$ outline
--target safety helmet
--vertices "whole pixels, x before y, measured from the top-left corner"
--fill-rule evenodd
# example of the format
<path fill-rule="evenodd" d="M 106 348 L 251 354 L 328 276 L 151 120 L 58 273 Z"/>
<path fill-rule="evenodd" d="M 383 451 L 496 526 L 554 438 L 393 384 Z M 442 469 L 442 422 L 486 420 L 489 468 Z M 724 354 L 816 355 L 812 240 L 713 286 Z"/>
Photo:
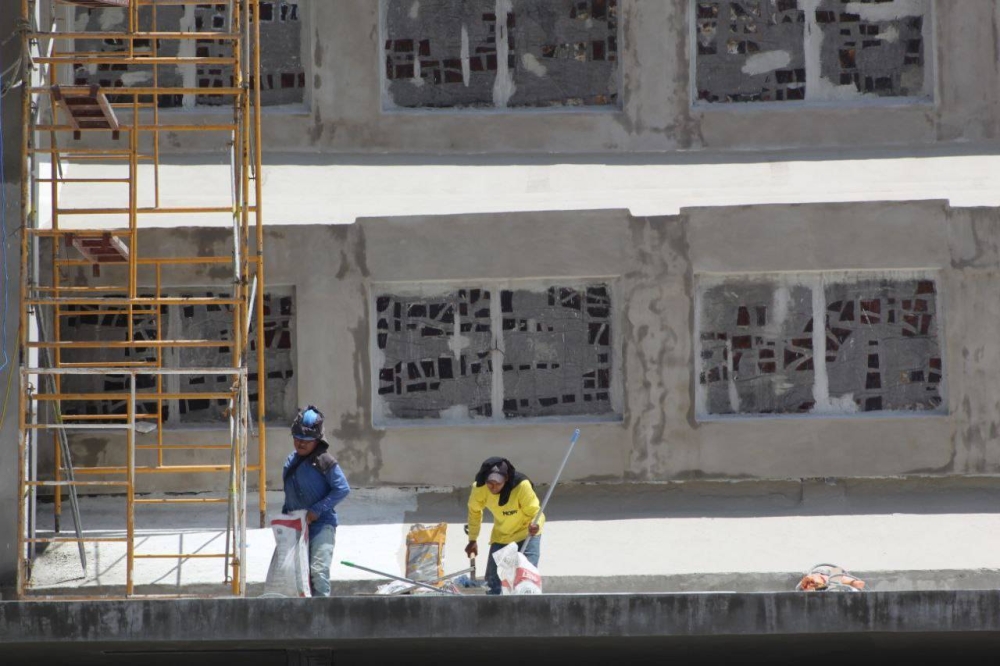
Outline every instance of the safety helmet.
<path fill-rule="evenodd" d="M 310 405 L 304 409 L 299 409 L 298 413 L 291 426 L 291 434 L 295 439 L 306 440 L 317 440 L 323 438 L 323 431 L 324 415 L 315 407 Z"/>

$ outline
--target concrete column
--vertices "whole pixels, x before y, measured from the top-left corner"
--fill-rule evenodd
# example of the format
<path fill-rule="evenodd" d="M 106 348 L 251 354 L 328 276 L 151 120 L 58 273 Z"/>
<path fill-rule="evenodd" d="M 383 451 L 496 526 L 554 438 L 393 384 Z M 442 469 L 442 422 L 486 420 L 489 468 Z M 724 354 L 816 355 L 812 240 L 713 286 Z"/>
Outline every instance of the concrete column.
<path fill-rule="evenodd" d="M 19 315 L 18 298 L 18 281 L 20 262 L 20 234 L 14 233 L 21 225 L 21 162 L 20 158 L 22 113 L 20 89 L 14 89 L 2 98 L 2 114 L 0 118 L 0 130 L 2 134 L 3 152 L 0 158 L 3 162 L 3 197 L 6 203 L 5 211 L 6 232 L 1 240 L 6 243 L 7 273 L 11 281 L 7 286 L 6 330 L 8 366 L 0 372 L 0 403 L 2 403 L 7 384 L 8 372 L 18 373 L 17 335 Z M 16 375 L 13 388 L 9 396 L 5 418 L 0 426 L 0 505 L 10 509 L 0 512 L 0 596 L 7 599 L 15 584 L 17 559 L 16 547 L 17 517 L 14 508 L 17 503 L 17 436 L 18 428 L 17 409 L 18 401 Z M 0 48 L 0 72 L 16 61 L 21 45 L 20 39 L 16 36 Z M 0 11 L 0 42 L 14 33 L 20 11 Z M 0 264 L 0 299 L 2 295 L 4 275 Z M 16 73 L 12 73 L 3 79 L 5 85 Z M 7 8 L 19 7 L 20 3 L 7 3 Z M 3 317 L 3 306 L 0 300 L 0 323 Z"/>

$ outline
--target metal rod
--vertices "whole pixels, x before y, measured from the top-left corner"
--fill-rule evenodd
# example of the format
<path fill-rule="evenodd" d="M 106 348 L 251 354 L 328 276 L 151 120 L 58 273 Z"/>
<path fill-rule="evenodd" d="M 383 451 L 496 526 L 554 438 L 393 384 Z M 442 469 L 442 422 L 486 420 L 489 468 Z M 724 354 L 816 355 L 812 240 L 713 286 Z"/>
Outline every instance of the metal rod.
<path fill-rule="evenodd" d="M 238 39 L 240 35 L 227 33 L 183 32 L 165 32 L 137 31 L 133 33 L 123 32 L 94 32 L 80 31 L 54 32 L 33 32 L 28 34 L 33 38 L 43 37 L 55 40 L 68 39 L 104 39 L 129 40 L 162 39 L 166 40 L 173 39 L 205 39 L 210 36 L 211 40 L 229 40 Z"/>
<path fill-rule="evenodd" d="M 198 504 L 221 503 L 227 502 L 226 498 L 152 498 L 148 499 L 136 499 L 135 504 Z"/>
<path fill-rule="evenodd" d="M 341 561 L 341 564 L 394 580 L 410 584 L 416 587 L 422 587 L 440 593 L 452 595 L 457 595 L 456 592 L 435 587 L 430 584 L 398 576 L 359 565 L 346 561 Z"/>
<path fill-rule="evenodd" d="M 138 258 L 137 262 L 141 265 L 168 266 L 179 265 L 218 264 L 229 264 L 231 257 L 178 257 Z M 58 266 L 92 266 L 93 262 L 85 260 L 73 260 L 59 259 Z M 76 236 L 92 236 L 99 237 L 105 234 L 105 230 L 95 230 L 91 233 L 86 233 L 78 231 L 71 232 Z M 35 235 L 42 236 L 62 236 L 66 234 L 65 229 L 55 233 L 45 233 L 40 231 Z M 111 236 L 124 236 L 128 231 L 111 232 Z M 106 267 L 113 268 L 115 264 L 110 264 Z"/>
<path fill-rule="evenodd" d="M 29 570 L 30 562 L 27 551 L 27 521 L 25 499 L 27 492 L 29 480 L 26 474 L 25 464 L 26 458 L 25 448 L 31 433 L 25 428 L 27 410 L 31 408 L 30 396 L 28 390 L 27 376 L 22 375 L 21 380 L 20 392 L 21 400 L 19 414 L 20 435 L 18 439 L 18 474 L 19 484 L 17 498 L 17 520 L 18 524 L 17 543 L 18 552 L 17 583 L 18 595 L 22 596 L 29 580 Z"/>
<path fill-rule="evenodd" d="M 195 132 L 230 131 L 236 126 L 229 124 L 215 124 L 193 125 L 175 124 L 141 125 L 127 126 L 120 127 L 118 131 L 125 133 L 136 131 L 143 132 L 181 132 L 190 131 Z M 47 125 L 39 126 L 39 130 L 83 132 L 108 132 L 108 128 L 90 127 L 75 128 L 70 125 Z M 122 182 L 117 180 L 103 179 L 91 182 Z M 58 182 L 75 182 L 73 181 L 61 180 Z"/>
<path fill-rule="evenodd" d="M 160 208 L 160 136 L 158 130 L 153 135 L 154 199 L 155 207 Z M 158 31 L 158 18 L 157 5 L 153 4 L 151 17 L 153 32 Z M 157 127 L 160 125 L 159 104 L 155 103 L 153 107 L 153 125 Z M 159 73 L 159 66 L 153 65 L 153 88 L 160 88 Z M 159 57 L 159 40 L 153 39 L 151 43 L 153 57 Z M 157 273 L 157 287 L 159 296 L 159 273 Z"/>
<path fill-rule="evenodd" d="M 123 375 L 191 375 L 214 374 L 237 376 L 244 375 L 248 372 L 244 368 L 222 367 L 159 368 L 152 367 L 131 369 L 114 367 L 104 368 L 60 368 L 40 367 L 36 368 L 24 368 L 21 374 L 30 375 L 58 374 L 67 375 L 112 375 L 116 376 Z M 115 415 L 102 416 L 96 418 L 110 418 Z M 136 418 L 144 416 L 138 414 Z"/>
<path fill-rule="evenodd" d="M 42 183 L 51 183 L 53 182 L 62 183 L 126 183 L 130 181 L 126 178 L 37 178 L 35 182 Z M 30 231 L 38 231 L 33 229 Z"/>
<path fill-rule="evenodd" d="M 262 378 L 266 377 L 264 345 L 264 296 L 265 290 L 263 212 L 261 125 L 262 106 L 261 101 L 261 56 L 259 0 L 253 0 L 254 13 L 253 22 L 253 35 L 254 59 L 251 80 L 253 95 L 253 134 L 254 196 L 252 211 L 255 215 L 256 247 L 255 266 L 258 278 L 256 303 L 258 327 L 256 344 L 257 348 L 258 388 L 257 421 L 259 470 L 258 475 L 258 486 L 260 521 L 260 528 L 265 527 L 267 502 L 266 491 L 266 430 L 265 426 L 266 406 L 266 382 Z"/>
<path fill-rule="evenodd" d="M 62 480 L 58 481 L 34 481 L 28 482 L 28 485 L 40 487 L 65 487 L 88 486 L 122 486 L 127 485 L 127 482 L 113 481 L 73 481 Z"/>
<path fill-rule="evenodd" d="M 62 418 L 65 421 L 83 421 L 108 420 L 127 420 L 127 415 L 121 414 L 91 414 L 89 415 L 63 415 Z M 155 415 L 137 414 L 136 419 L 150 419 L 155 418 Z"/>
<path fill-rule="evenodd" d="M 232 214 L 232 208 L 216 206 L 203 206 L 199 207 L 162 207 L 158 208 L 144 207 L 138 209 L 139 214 L 217 214 Z M 64 215 L 124 215 L 129 212 L 129 208 L 58 208 L 58 213 Z M 65 233 L 74 233 L 74 229 L 67 229 Z"/>
<path fill-rule="evenodd" d="M 129 541 L 127 538 L 102 538 L 98 537 L 72 538 L 52 538 L 37 537 L 25 540 L 31 543 L 116 543 Z"/>
<path fill-rule="evenodd" d="M 137 270 L 136 259 L 138 252 L 138 165 L 137 156 L 139 151 L 138 134 L 137 130 L 129 133 L 130 150 L 129 173 L 130 182 L 128 188 L 129 205 L 128 209 L 129 223 L 129 242 L 128 261 L 129 267 L 128 294 L 129 298 L 134 300 L 137 296 Z M 132 99 L 133 107 L 133 124 L 137 127 L 138 119 L 138 111 L 135 105 L 138 103 L 138 96 L 134 94 Z M 130 327 L 131 329 L 131 318 L 129 318 Z M 129 302 L 130 307 L 134 304 Z"/>
<path fill-rule="evenodd" d="M 136 401 L 136 384 L 134 376 L 130 378 L 130 399 L 128 405 L 129 424 L 131 428 L 127 431 L 126 454 L 127 477 L 126 500 L 126 513 L 128 542 L 126 556 L 126 597 L 132 596 L 134 589 L 135 524 L 134 523 L 136 466 L 135 461 L 135 423 Z"/>
<path fill-rule="evenodd" d="M 133 556 L 136 559 L 205 559 L 225 558 L 228 556 L 224 554 L 208 554 L 198 553 L 182 554 L 137 554 Z"/>
<path fill-rule="evenodd" d="M 139 6 L 179 6 L 202 5 L 206 4 L 205 0 L 133 0 Z M 204 33 L 203 34 L 209 35 L 212 33 Z M 212 3 L 216 5 L 220 3 Z"/>
<path fill-rule="evenodd" d="M 61 474 L 62 461 L 61 458 L 61 439 L 58 433 L 53 433 L 53 447 L 54 461 L 53 465 L 55 480 L 57 483 L 62 481 Z M 62 508 L 62 490 L 57 490 L 54 494 L 54 506 L 53 510 L 54 526 L 54 531 L 57 533 L 61 532 L 60 523 Z"/>
<path fill-rule="evenodd" d="M 474 573 L 475 569 L 473 565 L 462 570 L 444 575 L 430 581 L 425 581 L 429 584 L 432 584 L 444 581 L 454 577 L 469 573 Z M 411 585 L 407 587 L 391 593 L 385 596 L 393 596 L 405 594 L 405 593 L 417 588 L 419 586 Z"/>
<path fill-rule="evenodd" d="M 239 380 L 241 392 L 241 414 L 242 430 L 240 440 L 240 472 L 239 476 L 240 490 L 239 495 L 237 532 L 240 540 L 237 551 L 239 556 L 239 569 L 236 576 L 239 580 L 239 594 L 244 595 L 246 591 L 247 531 L 246 521 L 247 505 L 246 494 L 248 466 L 249 396 L 248 380 L 246 376 L 240 376 Z M 263 460 L 259 462 L 259 468 L 265 464 Z"/>
<path fill-rule="evenodd" d="M 157 398 L 156 414 L 157 436 L 157 466 L 163 467 L 164 463 L 163 442 L 163 399 Z M 155 298 L 162 298 L 162 274 L 161 265 L 157 264 L 155 268 Z M 162 339 L 162 316 L 160 308 L 156 308 L 156 339 Z M 164 348 L 160 347 L 155 349 L 156 355 L 156 366 L 162 369 L 164 362 Z M 164 377 L 161 373 L 156 378 L 156 391 L 161 394 L 164 390 Z M 156 19 L 156 9 L 155 4 L 153 8 L 154 18 L 154 28 Z M 158 196 L 158 183 L 157 186 L 157 198 Z"/>
<path fill-rule="evenodd" d="M 173 64 L 181 65 L 185 64 L 194 65 L 235 65 L 235 59 L 231 57 L 200 57 L 160 56 L 156 57 L 146 56 L 131 56 L 114 54 L 101 56 L 60 55 L 34 58 L 34 62 L 38 64 L 59 65 L 108 64 L 168 65 Z M 215 94 L 216 89 L 199 89 L 201 94 Z M 120 94 L 120 89 L 115 89 L 115 94 Z"/>
<path fill-rule="evenodd" d="M 241 89 L 232 87 L 210 88 L 171 86 L 157 87 L 143 87 L 133 86 L 113 88 L 113 95 L 130 95 L 134 94 L 157 97 L 165 95 L 192 94 L 204 94 L 234 96 L 238 96 L 242 93 Z M 28 89 L 31 94 L 52 94 L 52 90 L 47 87 L 32 87 Z M 150 63 L 141 59 L 136 59 L 140 61 L 131 64 L 143 65 Z M 117 103 L 111 106 L 119 106 Z"/>
<path fill-rule="evenodd" d="M 147 445 L 137 445 L 137 450 L 159 450 L 163 451 L 174 450 L 231 450 L 231 445 L 175 445 L 153 444 Z M 162 458 L 157 464 L 163 465 Z"/>
<path fill-rule="evenodd" d="M 158 467 L 135 467 L 134 472 L 138 474 L 173 474 L 210 473 L 227 472 L 230 467 L 227 463 L 222 465 L 178 465 Z M 115 466 L 108 466 L 104 467 L 80 468 L 76 470 L 78 475 L 100 475 L 129 473 L 127 467 Z"/>
<path fill-rule="evenodd" d="M 236 484 L 237 447 L 236 440 L 238 436 L 236 432 L 236 403 L 238 396 L 229 401 L 229 416 L 228 421 L 230 437 L 230 448 L 229 471 L 227 501 L 227 520 L 224 544 L 226 559 L 224 563 L 224 578 L 228 577 L 231 563 L 230 558 L 231 547 L 235 553 L 235 539 L 234 524 L 236 520 L 235 492 Z M 231 582 L 234 594 L 236 594 L 237 578 L 235 565 Z"/>
<path fill-rule="evenodd" d="M 47 430 L 75 430 L 98 429 L 103 430 L 124 429 L 131 429 L 131 425 L 123 424 L 62 424 L 36 423 L 25 426 L 30 429 Z"/>
<path fill-rule="evenodd" d="M 97 341 L 75 342 L 71 341 L 51 342 L 31 342 L 25 348 L 54 349 L 64 348 L 73 349 L 101 349 L 122 348 L 126 349 L 139 348 L 171 347 L 184 348 L 230 347 L 234 344 L 230 341 L 194 340 L 137 340 L 133 341 L 113 341 L 101 342 Z M 147 374 L 145 371 L 138 374 Z"/>
<path fill-rule="evenodd" d="M 533 525 L 537 524 L 538 516 L 544 515 L 545 509 L 548 503 L 571 454 L 580 436 L 580 429 L 575 429 L 568 448 L 564 456 L 553 481 L 547 491 L 538 513 L 532 520 L 530 524 Z M 529 534 L 523 542 L 520 552 L 523 553 L 533 535 Z"/>
<path fill-rule="evenodd" d="M 217 298 L 186 298 L 166 297 L 158 299 L 137 297 L 131 301 L 142 304 L 177 305 L 237 305 L 241 302 L 237 299 Z M 42 305 L 40 306 L 67 304 L 84 305 L 88 304 L 99 305 L 119 305 L 128 306 L 130 299 L 124 298 L 84 298 L 71 296 L 66 298 L 30 299 L 26 303 L 33 306 Z M 148 341 L 151 346 L 157 341 Z"/>
<path fill-rule="evenodd" d="M 127 400 L 131 396 L 127 393 L 110 393 L 84 393 L 74 394 L 70 393 L 58 394 L 39 394 L 35 396 L 35 401 L 82 401 L 97 400 L 101 401 L 114 400 Z M 195 399 L 228 399 L 232 393 L 212 392 L 187 392 L 185 393 L 142 394 L 143 398 L 155 395 L 164 399 L 190 400 Z"/>

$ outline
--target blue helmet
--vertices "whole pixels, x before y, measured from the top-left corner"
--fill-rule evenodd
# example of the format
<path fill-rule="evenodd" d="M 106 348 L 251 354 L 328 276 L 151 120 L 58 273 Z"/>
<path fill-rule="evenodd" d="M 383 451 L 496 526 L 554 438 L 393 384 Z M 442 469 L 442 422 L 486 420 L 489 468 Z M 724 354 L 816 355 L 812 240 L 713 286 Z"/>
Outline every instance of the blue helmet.
<path fill-rule="evenodd" d="M 310 405 L 304 409 L 300 409 L 291 426 L 291 434 L 295 439 L 306 440 L 318 440 L 323 438 L 323 431 L 324 415 L 315 407 Z"/>

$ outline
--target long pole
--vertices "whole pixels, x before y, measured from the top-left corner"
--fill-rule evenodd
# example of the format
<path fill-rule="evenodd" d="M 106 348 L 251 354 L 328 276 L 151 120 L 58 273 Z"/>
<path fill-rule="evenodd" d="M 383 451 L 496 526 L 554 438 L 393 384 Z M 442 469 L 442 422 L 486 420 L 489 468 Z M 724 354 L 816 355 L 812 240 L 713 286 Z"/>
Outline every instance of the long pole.
<path fill-rule="evenodd" d="M 547 491 L 544 499 L 541 505 L 539 512 L 530 524 L 533 525 L 537 524 L 538 516 L 543 515 L 547 505 L 558 482 L 572 452 L 580 436 L 580 429 L 575 429 L 569 445 L 553 481 Z M 524 541 L 520 550 L 523 553 L 533 535 L 529 534 Z"/>
<path fill-rule="evenodd" d="M 454 595 L 458 593 L 451 591 L 435 587 L 430 584 L 398 576 L 359 565 L 346 561 L 342 561 L 341 564 L 375 574 L 383 577 L 402 582 L 415 586 L 429 589 L 439 593 Z"/>
<path fill-rule="evenodd" d="M 449 573 L 432 580 L 426 582 L 430 584 L 438 583 L 465 574 L 474 574 L 475 568 L 471 566 L 456 572 Z M 410 586 L 388 594 L 387 596 L 394 596 L 401 595 L 416 589 L 417 585 L 411 584 Z"/>

